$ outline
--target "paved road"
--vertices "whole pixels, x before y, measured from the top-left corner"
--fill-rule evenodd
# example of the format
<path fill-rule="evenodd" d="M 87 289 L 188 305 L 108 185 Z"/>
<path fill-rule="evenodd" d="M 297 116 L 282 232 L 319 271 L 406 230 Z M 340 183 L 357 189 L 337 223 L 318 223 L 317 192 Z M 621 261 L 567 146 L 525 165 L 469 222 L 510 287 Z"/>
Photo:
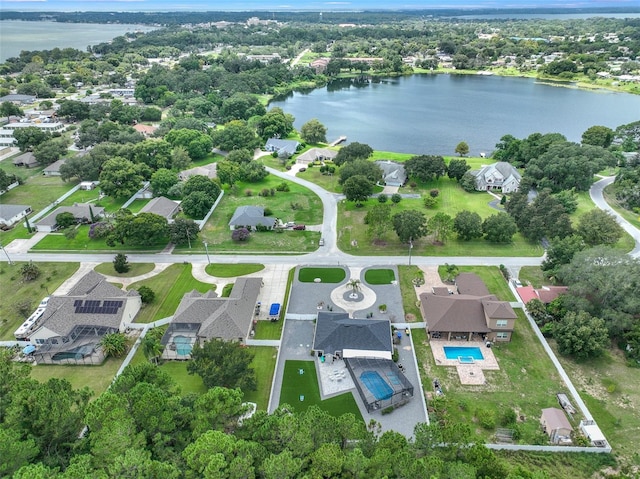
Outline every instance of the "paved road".
<path fill-rule="evenodd" d="M 604 188 L 612 183 L 615 179 L 615 177 L 606 177 L 593 184 L 589 191 L 592 201 L 601 209 L 610 212 L 617 220 L 624 230 L 634 238 L 636 244 L 634 249 L 629 254 L 636 258 L 640 257 L 640 231 L 631 224 L 612 208 L 608 204 L 605 200 L 603 194 Z"/>

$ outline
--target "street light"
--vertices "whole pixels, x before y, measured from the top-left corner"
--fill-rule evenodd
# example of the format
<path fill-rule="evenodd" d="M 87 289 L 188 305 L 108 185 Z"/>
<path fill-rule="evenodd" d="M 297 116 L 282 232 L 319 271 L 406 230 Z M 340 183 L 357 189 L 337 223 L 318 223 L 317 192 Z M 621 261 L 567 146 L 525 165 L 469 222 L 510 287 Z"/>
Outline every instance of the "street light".
<path fill-rule="evenodd" d="M 411 266 L 411 256 L 413 245 L 412 241 L 412 237 L 410 237 L 409 246 L 409 266 Z"/>
<path fill-rule="evenodd" d="M 205 241 L 203 241 L 203 243 L 205 247 L 207 258 L 208 264 L 211 264 L 208 250 L 208 243 Z"/>

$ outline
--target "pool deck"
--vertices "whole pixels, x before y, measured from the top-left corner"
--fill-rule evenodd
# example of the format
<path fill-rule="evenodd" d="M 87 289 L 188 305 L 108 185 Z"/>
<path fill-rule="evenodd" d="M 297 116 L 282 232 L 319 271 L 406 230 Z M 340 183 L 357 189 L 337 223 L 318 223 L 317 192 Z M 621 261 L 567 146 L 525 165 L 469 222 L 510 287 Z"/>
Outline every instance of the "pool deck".
<path fill-rule="evenodd" d="M 190 340 L 191 348 L 195 343 L 197 338 L 190 336 L 186 336 L 182 333 L 179 333 L 172 336 L 168 342 L 161 356 L 162 359 L 167 360 L 187 360 L 191 359 L 191 354 L 179 354 L 177 348 L 174 342 L 174 338 L 178 336 L 186 337 Z M 176 349 L 172 349 L 171 345 L 175 345 Z"/>
<path fill-rule="evenodd" d="M 499 370 L 500 368 L 491 348 L 486 348 L 483 342 L 453 341 L 431 340 L 430 345 L 436 364 L 443 366 L 452 366 L 456 368 L 461 384 L 466 385 L 483 385 L 486 381 L 483 370 Z M 472 364 L 462 364 L 456 359 L 447 359 L 445 354 L 444 347 L 479 347 L 485 360 L 477 360 Z"/>
<path fill-rule="evenodd" d="M 320 381 L 323 397 L 328 397 L 348 391 L 356 387 L 349 373 L 343 360 L 332 360 L 328 359 L 323 363 L 317 357 L 316 362 L 318 376 Z"/>

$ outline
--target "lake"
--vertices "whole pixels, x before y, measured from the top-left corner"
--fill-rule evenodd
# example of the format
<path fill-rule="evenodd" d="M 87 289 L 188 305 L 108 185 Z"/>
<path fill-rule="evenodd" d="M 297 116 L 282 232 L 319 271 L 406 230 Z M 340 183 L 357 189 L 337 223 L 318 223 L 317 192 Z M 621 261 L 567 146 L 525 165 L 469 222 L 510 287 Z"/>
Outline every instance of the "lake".
<path fill-rule="evenodd" d="M 620 125 L 640 120 L 640 96 L 601 90 L 589 91 L 544 83 L 531 79 L 490 76 L 436 74 L 385 79 L 378 83 L 353 84 L 347 80 L 336 81 L 323 88 L 307 92 L 295 92 L 284 100 L 271 102 L 270 107 L 279 107 L 295 116 L 295 126 L 298 130 L 309 119 L 316 118 L 327 127 L 327 138 L 330 142 L 344 134 L 349 140 L 369 144 L 373 149 L 408 153 L 453 155 L 456 145 L 463 140 L 469 144 L 471 156 L 491 152 L 501 137 L 508 133 L 520 139 L 535 132 L 546 133 L 559 131 L 571 141 L 579 142 L 584 131 L 595 124 L 615 128 Z"/>
<path fill-rule="evenodd" d="M 128 32 L 141 31 L 147 32 L 157 28 L 146 25 L 109 24 L 60 23 L 49 21 L 36 22 L 26 21 L 0 21 L 0 63 L 9 58 L 18 56 L 22 50 L 32 51 L 37 50 L 50 50 L 56 47 L 61 48 L 74 48 L 85 51 L 87 46 L 109 41 Z"/>

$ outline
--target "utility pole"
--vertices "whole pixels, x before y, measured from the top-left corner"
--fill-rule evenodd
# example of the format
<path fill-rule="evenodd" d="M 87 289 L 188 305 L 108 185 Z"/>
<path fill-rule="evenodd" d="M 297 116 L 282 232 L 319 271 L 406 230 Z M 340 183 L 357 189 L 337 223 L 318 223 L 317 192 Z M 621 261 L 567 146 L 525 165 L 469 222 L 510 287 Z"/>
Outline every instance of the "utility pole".
<path fill-rule="evenodd" d="M 208 263 L 209 264 L 211 264 L 210 261 L 209 253 L 208 248 L 208 244 L 205 240 L 203 243 L 205 247 Z"/>
<path fill-rule="evenodd" d="M 8 262 L 8 263 L 11 267 L 13 264 L 13 263 L 8 253 L 0 241 L 0 248 L 5 254 L 7 258 Z"/>
<path fill-rule="evenodd" d="M 411 266 L 411 256 L 413 245 L 412 241 L 412 237 L 410 237 L 409 246 L 409 266 Z"/>

